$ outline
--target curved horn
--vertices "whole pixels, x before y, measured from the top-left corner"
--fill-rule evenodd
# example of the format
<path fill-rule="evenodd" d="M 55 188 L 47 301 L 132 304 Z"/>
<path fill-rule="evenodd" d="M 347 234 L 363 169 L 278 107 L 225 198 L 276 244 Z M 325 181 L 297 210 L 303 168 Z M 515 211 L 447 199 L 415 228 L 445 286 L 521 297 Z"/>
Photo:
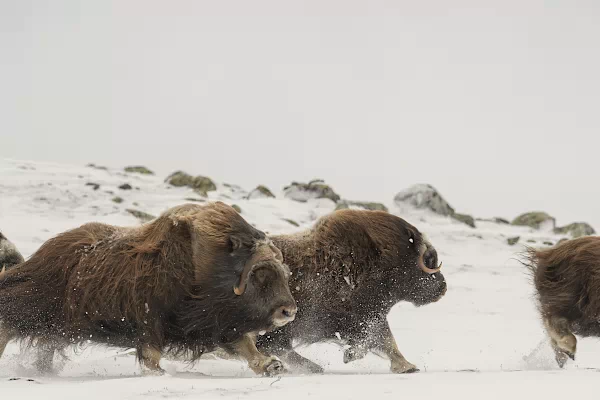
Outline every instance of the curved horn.
<path fill-rule="evenodd" d="M 6 271 L 6 267 L 4 265 L 2 269 L 0 272 L 0 279 L 4 277 L 2 276 L 4 276 Z"/>
<path fill-rule="evenodd" d="M 434 274 L 440 271 L 442 266 L 442 264 L 441 262 L 438 268 L 432 269 L 428 268 L 424 263 L 422 257 L 420 257 L 418 261 L 418 264 L 422 271 L 423 270 L 425 273 L 430 274 Z"/>
<path fill-rule="evenodd" d="M 253 269 L 254 263 L 253 264 L 254 259 L 252 257 L 245 265 L 240 277 L 239 283 L 233 288 L 234 293 L 239 296 L 244 293 L 246 288 L 249 276 Z"/>

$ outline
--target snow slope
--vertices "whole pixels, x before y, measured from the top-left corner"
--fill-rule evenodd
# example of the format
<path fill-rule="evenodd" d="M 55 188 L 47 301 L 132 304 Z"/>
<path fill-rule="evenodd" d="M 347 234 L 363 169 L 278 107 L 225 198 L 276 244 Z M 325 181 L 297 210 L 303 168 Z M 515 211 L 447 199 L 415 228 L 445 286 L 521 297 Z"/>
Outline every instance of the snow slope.
<path fill-rule="evenodd" d="M 413 395 L 422 398 L 499 399 L 511 395 L 559 398 L 581 394 L 593 394 L 592 384 L 598 376 L 600 346 L 595 339 L 579 340 L 577 362 L 570 362 L 564 370 L 557 369 L 536 311 L 527 275 L 515 258 L 523 243 L 533 239 L 539 247 L 544 241 L 556 242 L 561 238 L 551 233 L 481 221 L 476 230 L 451 219 L 407 207 L 400 209 L 389 200 L 388 207 L 427 234 L 438 251 L 449 287 L 448 293 L 440 302 L 420 308 L 400 303 L 391 312 L 389 319 L 400 349 L 409 360 L 422 369 L 417 375 L 393 375 L 388 372 L 389 362 L 374 356 L 346 365 L 342 361 L 342 351 L 333 345 L 321 344 L 299 349 L 300 353 L 325 366 L 325 375 L 307 376 L 286 375 L 281 378 L 258 378 L 240 361 L 219 359 L 209 356 L 192 365 L 176 360 L 163 360 L 167 375 L 159 377 L 142 377 L 130 351 L 98 347 L 70 350 L 67 360 L 57 356 L 58 373 L 54 376 L 36 376 L 29 354 L 11 343 L 0 363 L 0 398 L 103 399 L 108 397 L 134 399 L 185 398 L 219 399 L 311 398 L 396 398 Z M 167 208 L 198 196 L 189 189 L 169 187 L 161 177 L 130 174 L 117 170 L 0 159 L 0 229 L 27 257 L 52 235 L 86 222 L 96 221 L 122 225 L 139 224 L 138 220 L 124 210 L 131 208 L 157 215 Z M 328 200 L 311 200 L 301 203 L 285 199 L 280 192 L 275 199 L 243 199 L 247 192 L 235 186 L 218 184 L 218 191 L 209 193 L 209 199 L 240 205 L 244 217 L 259 228 L 270 233 L 291 232 L 311 226 L 316 219 L 334 210 L 334 203 Z M 508 246 L 506 238 L 521 235 L 520 245 Z M 132 184 L 133 190 L 118 189 L 124 183 Z M 112 200 L 116 195 L 124 199 L 119 205 Z M 295 227 L 284 219 L 295 220 L 301 227 Z M 101 185 L 96 191 L 88 182 Z"/>

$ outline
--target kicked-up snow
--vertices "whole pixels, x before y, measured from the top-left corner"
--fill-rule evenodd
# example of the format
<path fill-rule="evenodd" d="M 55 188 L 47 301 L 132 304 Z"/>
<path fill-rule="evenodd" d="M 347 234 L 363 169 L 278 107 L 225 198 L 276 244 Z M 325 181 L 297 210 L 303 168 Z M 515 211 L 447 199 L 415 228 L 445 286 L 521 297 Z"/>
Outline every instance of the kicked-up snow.
<path fill-rule="evenodd" d="M 385 205 L 425 233 L 438 251 L 448 285 L 447 295 L 437 303 L 417 308 L 409 304 L 397 304 L 388 317 L 399 347 L 408 360 L 422 369 L 418 374 L 396 375 L 389 373 L 389 362 L 373 355 L 349 364 L 343 364 L 343 350 L 331 344 L 319 344 L 299 349 L 300 353 L 323 366 L 324 375 L 303 375 L 289 374 L 274 378 L 256 377 L 243 362 L 208 355 L 191 366 L 184 360 L 164 359 L 165 376 L 141 376 L 132 351 L 96 346 L 67 350 L 66 358 L 55 356 L 56 372 L 53 376 L 38 376 L 32 365 L 31 354 L 12 342 L 0 362 L 0 399 L 158 399 L 171 398 L 200 399 L 303 399 L 308 398 L 371 399 L 485 399 L 528 398 L 561 399 L 583 395 L 594 399 L 600 363 L 600 346 L 596 339 L 579 339 L 577 361 L 570 361 L 563 371 L 557 367 L 537 313 L 529 277 L 516 258 L 523 245 L 545 246 L 564 237 L 547 231 L 479 221 L 475 230 L 453 219 L 424 210 L 397 206 L 391 200 Z M 244 217 L 259 228 L 270 233 L 296 232 L 309 227 L 320 217 L 334 210 L 335 204 L 327 199 L 309 199 L 305 202 L 292 201 L 275 192 L 276 198 L 247 199 L 246 192 L 230 185 L 221 185 L 204 200 L 190 189 L 170 187 L 161 177 L 127 173 L 117 170 L 0 159 L 0 229 L 26 257 L 53 235 L 87 222 L 96 221 L 120 225 L 135 225 L 141 222 L 126 210 L 131 209 L 157 215 L 169 207 L 189 201 L 219 200 L 239 206 Z M 506 238 L 521 236 L 518 245 L 508 246 Z M 131 190 L 118 189 L 126 182 L 132 186 Z"/>

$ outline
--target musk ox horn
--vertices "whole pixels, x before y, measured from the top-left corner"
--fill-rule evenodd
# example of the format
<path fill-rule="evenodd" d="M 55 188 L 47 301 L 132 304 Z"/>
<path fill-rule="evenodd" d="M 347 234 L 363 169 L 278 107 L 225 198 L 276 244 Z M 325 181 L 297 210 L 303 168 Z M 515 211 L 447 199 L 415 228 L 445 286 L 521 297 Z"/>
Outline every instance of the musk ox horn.
<path fill-rule="evenodd" d="M 243 294 L 245 291 L 247 285 L 248 279 L 253 269 L 254 265 L 253 263 L 250 263 L 254 260 L 250 259 L 245 265 L 241 275 L 240 278 L 238 285 L 234 286 L 233 290 L 235 294 L 239 296 Z"/>
<path fill-rule="evenodd" d="M 440 271 L 442 266 L 442 262 L 437 268 L 433 269 L 429 268 L 424 264 L 422 257 L 420 257 L 418 263 L 419 266 L 425 273 L 430 274 L 434 274 Z"/>
<path fill-rule="evenodd" d="M 244 293 L 250 276 L 255 266 L 261 262 L 266 261 L 277 261 L 278 249 L 270 242 L 263 242 L 257 246 L 251 258 L 247 261 L 241 274 L 239 282 L 233 289 L 234 293 L 239 296 Z"/>
<path fill-rule="evenodd" d="M 4 265 L 2 269 L 0 272 L 0 279 L 3 278 L 4 275 L 6 271 L 6 267 Z"/>

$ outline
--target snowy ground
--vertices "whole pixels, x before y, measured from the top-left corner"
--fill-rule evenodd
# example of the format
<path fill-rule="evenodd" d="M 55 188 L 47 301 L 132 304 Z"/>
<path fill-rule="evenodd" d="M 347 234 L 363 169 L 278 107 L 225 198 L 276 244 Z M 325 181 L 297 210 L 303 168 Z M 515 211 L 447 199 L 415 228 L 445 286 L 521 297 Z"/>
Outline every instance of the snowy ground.
<path fill-rule="evenodd" d="M 307 376 L 286 375 L 281 378 L 257 378 L 242 362 L 208 358 L 191 365 L 175 360 L 163 361 L 169 375 L 158 377 L 141 377 L 133 356 L 125 350 L 94 347 L 70 353 L 68 361 L 57 356 L 57 376 L 36 376 L 29 356 L 12 343 L 0 362 L 0 399 L 33 398 L 89 399 L 122 398 L 126 399 L 191 398 L 256 399 L 275 398 L 396 398 L 414 396 L 421 398 L 499 399 L 511 395 L 551 398 L 597 393 L 591 385 L 598 377 L 600 346 L 595 339 L 580 340 L 577 359 L 561 371 L 556 366 L 533 303 L 531 287 L 524 270 L 514 258 L 527 240 L 534 240 L 537 247 L 546 241 L 555 242 L 561 238 L 550 233 L 480 221 L 476 230 L 449 219 L 410 209 L 399 209 L 389 202 L 390 210 L 406 219 L 428 235 L 438 250 L 449 288 L 447 295 L 439 303 L 419 308 L 406 304 L 398 304 L 388 317 L 400 348 L 408 360 L 421 368 L 421 373 L 401 376 L 388 373 L 388 361 L 372 356 L 348 365 L 343 364 L 341 350 L 331 345 L 314 345 L 298 351 L 327 368 L 325 375 Z M 139 224 L 138 220 L 124 210 L 132 208 L 156 215 L 167 208 L 198 196 L 188 189 L 168 187 L 160 177 L 124 173 L 114 169 L 102 170 L 85 167 L 7 160 L 0 160 L 0 229 L 28 257 L 43 241 L 62 231 L 90 221 L 127 225 Z M 308 227 L 320 216 L 333 210 L 334 204 L 328 200 L 299 203 L 281 198 L 244 200 L 244 190 L 219 184 L 218 192 L 210 192 L 209 199 L 240 205 L 244 218 L 269 233 L 290 232 Z M 509 246 L 505 240 L 512 236 L 522 236 L 518 246 Z M 133 190 L 117 189 L 122 183 L 131 183 Z M 116 196 L 123 197 L 123 203 L 117 204 L 111 200 Z M 295 227 L 283 218 L 299 222 L 300 228 Z M 96 191 L 87 182 L 100 184 Z"/>

